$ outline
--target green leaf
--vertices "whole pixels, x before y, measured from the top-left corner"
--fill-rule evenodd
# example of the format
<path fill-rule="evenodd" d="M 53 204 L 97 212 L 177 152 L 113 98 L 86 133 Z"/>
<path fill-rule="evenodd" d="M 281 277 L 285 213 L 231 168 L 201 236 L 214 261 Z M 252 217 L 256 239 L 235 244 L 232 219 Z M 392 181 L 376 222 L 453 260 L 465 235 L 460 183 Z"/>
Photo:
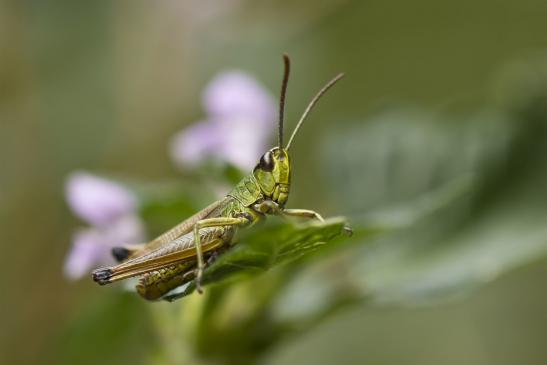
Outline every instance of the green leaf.
<path fill-rule="evenodd" d="M 337 244 L 341 241 L 332 241 L 343 234 L 344 227 L 347 223 L 344 218 L 331 218 L 322 223 L 309 222 L 296 225 L 280 219 L 272 218 L 264 225 L 247 230 L 242 232 L 239 242 L 222 255 L 209 267 L 205 270 L 203 282 L 208 285 L 229 279 L 234 280 L 246 276 L 252 276 L 265 271 L 275 266 L 297 260 L 318 250 L 329 243 Z M 169 299 L 177 299 L 192 293 L 195 289 L 195 284 L 191 281 L 179 294 Z"/>

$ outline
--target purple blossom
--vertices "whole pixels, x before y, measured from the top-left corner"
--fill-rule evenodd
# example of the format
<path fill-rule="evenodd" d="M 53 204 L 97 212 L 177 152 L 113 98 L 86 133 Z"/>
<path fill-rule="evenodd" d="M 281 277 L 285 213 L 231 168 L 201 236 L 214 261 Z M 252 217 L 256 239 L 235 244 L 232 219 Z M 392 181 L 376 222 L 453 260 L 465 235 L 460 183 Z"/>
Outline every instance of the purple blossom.
<path fill-rule="evenodd" d="M 227 71 L 216 76 L 207 86 L 203 93 L 202 100 L 204 110 L 212 117 L 222 118 L 231 117 L 245 117 L 257 120 L 255 122 L 263 122 L 267 124 L 273 121 L 276 115 L 276 106 L 272 97 L 253 77 L 241 71 Z"/>
<path fill-rule="evenodd" d="M 268 141 L 275 127 L 276 107 L 273 97 L 249 75 L 239 71 L 231 71 L 222 73 L 214 78 L 204 90 L 202 100 L 207 116 L 205 120 L 198 122 L 175 135 L 171 144 L 171 154 L 175 162 L 182 167 L 187 166 L 192 167 L 209 158 L 224 160 L 244 169 L 252 168 L 260 156 L 268 147 Z"/>
<path fill-rule="evenodd" d="M 66 187 L 66 197 L 69 205 L 75 214 L 88 223 L 92 225 L 100 226 L 109 224 L 113 219 L 133 212 L 136 207 L 136 200 L 132 193 L 119 184 L 84 172 L 76 172 L 69 175 Z"/>
<path fill-rule="evenodd" d="M 71 279 L 77 279 L 88 273 L 92 268 L 113 263 L 111 255 L 111 248 L 122 244 L 143 242 L 144 236 L 144 226 L 137 214 L 137 201 L 135 196 L 120 184 L 83 172 L 78 172 L 69 175 L 66 185 L 66 199 L 72 211 L 91 226 L 87 228 L 81 229 L 74 234 L 72 247 L 66 258 L 64 269 L 65 275 Z"/>

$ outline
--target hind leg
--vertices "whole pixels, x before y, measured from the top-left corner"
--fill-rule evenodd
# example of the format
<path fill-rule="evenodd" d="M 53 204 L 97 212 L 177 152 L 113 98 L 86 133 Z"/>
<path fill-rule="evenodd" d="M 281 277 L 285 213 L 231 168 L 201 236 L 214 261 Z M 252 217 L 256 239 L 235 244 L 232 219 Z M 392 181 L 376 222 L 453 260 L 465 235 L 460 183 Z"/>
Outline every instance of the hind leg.
<path fill-rule="evenodd" d="M 234 218 L 230 217 L 220 217 L 216 218 L 211 218 L 198 221 L 194 226 L 195 247 L 197 262 L 196 285 L 196 289 L 198 293 L 202 293 L 201 283 L 203 274 L 204 267 L 205 267 L 202 250 L 202 245 L 201 238 L 199 232 L 201 229 L 209 227 L 240 226 L 250 223 L 250 219 L 243 217 Z"/>

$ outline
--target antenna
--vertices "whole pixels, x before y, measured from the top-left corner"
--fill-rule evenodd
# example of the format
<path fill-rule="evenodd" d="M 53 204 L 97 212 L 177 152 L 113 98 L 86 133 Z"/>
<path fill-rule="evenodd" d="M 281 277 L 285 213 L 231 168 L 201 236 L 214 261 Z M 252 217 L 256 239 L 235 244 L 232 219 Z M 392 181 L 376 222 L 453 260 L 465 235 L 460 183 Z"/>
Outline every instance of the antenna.
<path fill-rule="evenodd" d="M 290 71 L 290 59 L 287 53 L 283 53 L 284 69 L 284 74 L 282 84 L 280 97 L 279 112 L 278 137 L 278 145 L 281 149 L 283 145 L 283 135 L 284 117 L 285 101 L 286 93 Z"/>
<path fill-rule="evenodd" d="M 296 126 L 289 140 L 285 149 L 289 150 L 291 144 L 295 136 L 303 123 L 319 99 L 337 82 L 344 77 L 344 73 L 340 73 L 334 78 L 330 81 L 319 91 L 308 105 L 302 116 Z"/>

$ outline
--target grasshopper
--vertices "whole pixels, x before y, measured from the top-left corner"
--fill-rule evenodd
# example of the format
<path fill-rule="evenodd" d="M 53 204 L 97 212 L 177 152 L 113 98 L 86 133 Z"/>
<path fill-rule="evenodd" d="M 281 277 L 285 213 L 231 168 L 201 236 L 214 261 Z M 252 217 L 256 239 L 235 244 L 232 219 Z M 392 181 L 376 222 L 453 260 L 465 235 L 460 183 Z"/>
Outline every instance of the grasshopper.
<path fill-rule="evenodd" d="M 289 150 L 295 136 L 316 103 L 325 92 L 345 75 L 340 74 L 327 83 L 310 102 L 296 126 L 286 146 L 283 148 L 283 132 L 285 97 L 290 71 L 290 58 L 284 53 L 284 74 L 280 94 L 278 129 L 278 146 L 264 153 L 251 173 L 245 177 L 222 199 L 210 205 L 150 242 L 142 245 L 115 247 L 111 252 L 120 263 L 115 266 L 93 270 L 92 279 L 102 285 L 133 277 L 139 276 L 140 280 L 136 286 L 137 292 L 147 300 L 165 299 L 170 300 L 176 298 L 176 289 L 194 280 L 197 292 L 202 293 L 202 281 L 204 269 L 220 254 L 234 244 L 234 235 L 239 228 L 250 226 L 262 220 L 269 215 L 303 217 L 323 221 L 322 215 L 314 211 L 305 209 L 291 209 L 285 208 L 289 195 L 291 179 L 291 169 Z M 351 228 L 345 227 L 345 233 L 351 233 Z"/>

